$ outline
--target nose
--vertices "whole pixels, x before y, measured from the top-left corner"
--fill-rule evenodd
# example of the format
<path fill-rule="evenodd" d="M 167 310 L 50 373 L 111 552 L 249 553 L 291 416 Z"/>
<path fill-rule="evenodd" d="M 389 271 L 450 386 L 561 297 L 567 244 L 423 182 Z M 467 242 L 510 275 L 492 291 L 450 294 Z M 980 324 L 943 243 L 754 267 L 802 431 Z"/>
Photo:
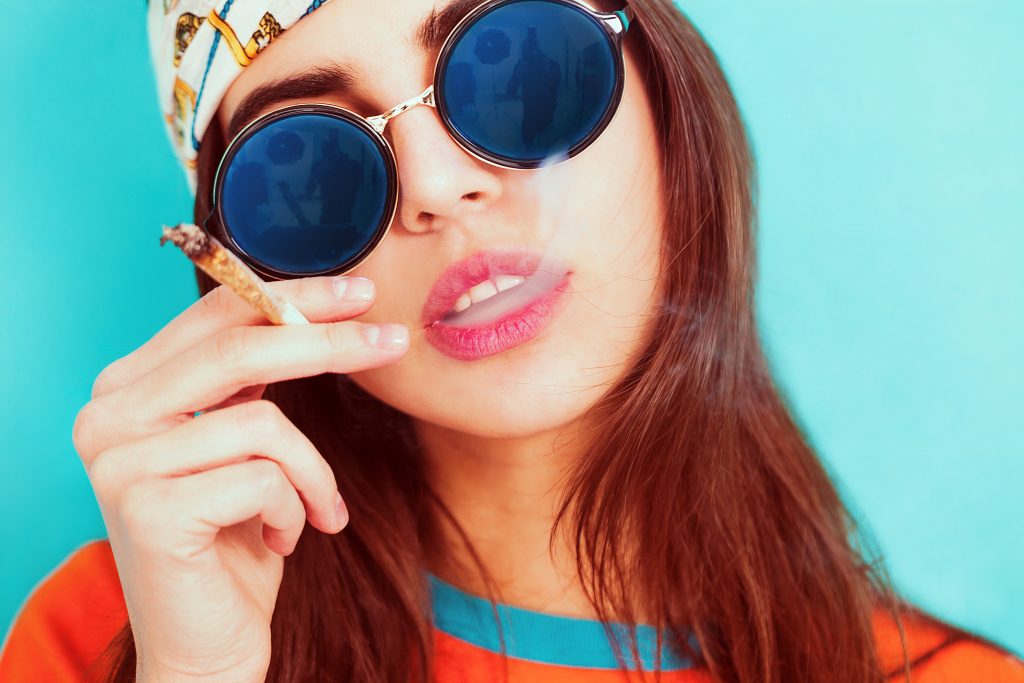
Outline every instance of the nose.
<path fill-rule="evenodd" d="M 408 231 L 418 233 L 440 230 L 451 224 L 472 222 L 472 218 L 497 201 L 502 193 L 501 170 L 474 157 L 457 144 L 445 128 L 435 108 L 422 106 L 413 108 L 391 121 L 389 128 L 397 162 L 400 190 L 397 217 Z"/>

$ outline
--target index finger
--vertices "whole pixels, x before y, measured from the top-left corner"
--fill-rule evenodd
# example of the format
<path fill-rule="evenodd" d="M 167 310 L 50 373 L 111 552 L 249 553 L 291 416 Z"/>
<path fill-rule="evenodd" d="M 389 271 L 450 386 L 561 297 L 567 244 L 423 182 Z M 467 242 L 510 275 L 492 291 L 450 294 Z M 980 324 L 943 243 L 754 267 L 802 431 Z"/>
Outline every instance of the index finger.
<path fill-rule="evenodd" d="M 102 396 L 138 379 L 182 351 L 230 327 L 269 324 L 262 314 L 223 284 L 203 296 L 170 321 L 142 346 L 104 368 L 93 385 L 92 398 Z M 338 276 L 318 276 L 270 282 L 266 285 L 293 304 L 312 322 L 336 321 L 357 316 L 369 309 L 375 294 L 373 282 L 363 277 L 342 275 Z"/>

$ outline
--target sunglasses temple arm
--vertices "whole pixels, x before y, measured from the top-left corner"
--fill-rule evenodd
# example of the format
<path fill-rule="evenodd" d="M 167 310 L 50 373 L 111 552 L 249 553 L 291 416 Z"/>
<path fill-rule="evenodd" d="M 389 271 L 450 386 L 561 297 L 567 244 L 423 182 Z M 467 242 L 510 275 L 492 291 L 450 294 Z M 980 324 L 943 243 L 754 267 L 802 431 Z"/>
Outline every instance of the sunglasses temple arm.
<path fill-rule="evenodd" d="M 200 226 L 207 233 L 219 239 L 223 239 L 223 234 L 218 217 L 216 208 L 213 208 L 208 216 L 205 218 Z"/>
<path fill-rule="evenodd" d="M 622 10 L 618 10 L 614 12 L 619 18 L 622 24 L 622 33 L 627 32 L 635 17 L 635 10 L 631 4 L 627 3 Z"/>

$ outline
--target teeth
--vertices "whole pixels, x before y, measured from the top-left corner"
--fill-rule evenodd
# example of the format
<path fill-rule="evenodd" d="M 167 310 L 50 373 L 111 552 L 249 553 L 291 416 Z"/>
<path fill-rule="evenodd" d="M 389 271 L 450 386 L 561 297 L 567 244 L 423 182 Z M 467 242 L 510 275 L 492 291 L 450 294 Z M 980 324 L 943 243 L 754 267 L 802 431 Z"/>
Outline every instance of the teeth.
<path fill-rule="evenodd" d="M 504 291 L 525 281 L 526 278 L 521 276 L 504 275 L 500 275 L 493 279 L 498 291 Z"/>
<path fill-rule="evenodd" d="M 498 293 L 494 281 L 486 280 L 471 288 L 468 293 L 473 303 L 477 303 Z"/>
<path fill-rule="evenodd" d="M 480 302 L 493 296 L 499 292 L 504 291 L 520 284 L 526 280 L 524 276 L 498 275 L 492 280 L 486 280 L 472 287 L 459 298 L 452 307 L 452 311 L 461 312 L 467 309 L 471 304 Z"/>
<path fill-rule="evenodd" d="M 468 293 L 464 293 L 456 302 L 453 307 L 453 311 L 460 312 L 468 308 L 472 304 L 471 299 Z"/>

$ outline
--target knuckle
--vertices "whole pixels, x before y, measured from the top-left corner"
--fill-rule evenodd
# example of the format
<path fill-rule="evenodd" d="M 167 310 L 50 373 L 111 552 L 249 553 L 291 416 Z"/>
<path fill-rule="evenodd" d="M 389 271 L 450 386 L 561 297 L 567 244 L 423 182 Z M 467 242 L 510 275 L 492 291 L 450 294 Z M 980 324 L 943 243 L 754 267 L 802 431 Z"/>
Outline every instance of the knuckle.
<path fill-rule="evenodd" d="M 93 450 L 93 446 L 98 440 L 98 425 L 96 401 L 94 400 L 86 403 L 77 414 L 72 429 L 72 440 L 76 451 L 84 462 L 90 461 Z"/>
<path fill-rule="evenodd" d="M 219 285 L 205 294 L 195 303 L 196 311 L 200 317 L 212 320 L 217 320 L 223 317 L 226 304 L 226 293 L 228 288 L 224 285 Z"/>
<path fill-rule="evenodd" d="M 276 403 L 268 400 L 258 400 L 242 404 L 235 428 L 244 431 L 253 442 L 268 446 L 268 452 L 263 455 L 275 460 L 286 458 L 290 453 L 295 455 L 295 464 L 309 469 L 318 468 L 321 474 L 316 480 L 324 483 L 325 488 L 337 488 L 335 475 L 333 469 L 316 447 L 291 421 Z M 279 444 L 280 457 L 269 451 L 274 451 L 272 444 Z"/>
<path fill-rule="evenodd" d="M 245 328 L 234 327 L 221 332 L 215 335 L 210 345 L 210 352 L 212 353 L 214 362 L 236 368 L 242 367 L 251 351 L 252 341 Z"/>
<path fill-rule="evenodd" d="M 277 405 L 271 401 L 264 399 L 245 402 L 239 406 L 236 417 L 236 427 L 260 441 L 277 437 L 282 431 L 283 423 L 286 419 L 283 413 Z"/>
<path fill-rule="evenodd" d="M 281 293 L 293 301 L 304 301 L 313 300 L 319 292 L 318 290 L 323 290 L 325 281 L 329 278 L 321 277 L 306 277 L 304 278 L 298 278 L 284 284 L 276 283 L 268 283 L 268 286 L 278 285 L 279 287 L 289 290 Z"/>
<path fill-rule="evenodd" d="M 95 398 L 105 394 L 119 387 L 123 382 L 123 364 L 119 358 L 103 368 L 94 380 L 91 391 L 91 398 Z"/>
<path fill-rule="evenodd" d="M 322 328 L 326 343 L 331 347 L 340 349 L 353 348 L 360 346 L 358 336 L 359 332 L 354 327 L 352 323 L 346 321 L 326 324 Z"/>
<path fill-rule="evenodd" d="M 252 486 L 263 495 L 268 496 L 277 492 L 286 481 L 286 479 L 280 467 L 275 461 L 265 458 L 258 458 L 253 462 L 251 475 L 252 479 Z"/>

